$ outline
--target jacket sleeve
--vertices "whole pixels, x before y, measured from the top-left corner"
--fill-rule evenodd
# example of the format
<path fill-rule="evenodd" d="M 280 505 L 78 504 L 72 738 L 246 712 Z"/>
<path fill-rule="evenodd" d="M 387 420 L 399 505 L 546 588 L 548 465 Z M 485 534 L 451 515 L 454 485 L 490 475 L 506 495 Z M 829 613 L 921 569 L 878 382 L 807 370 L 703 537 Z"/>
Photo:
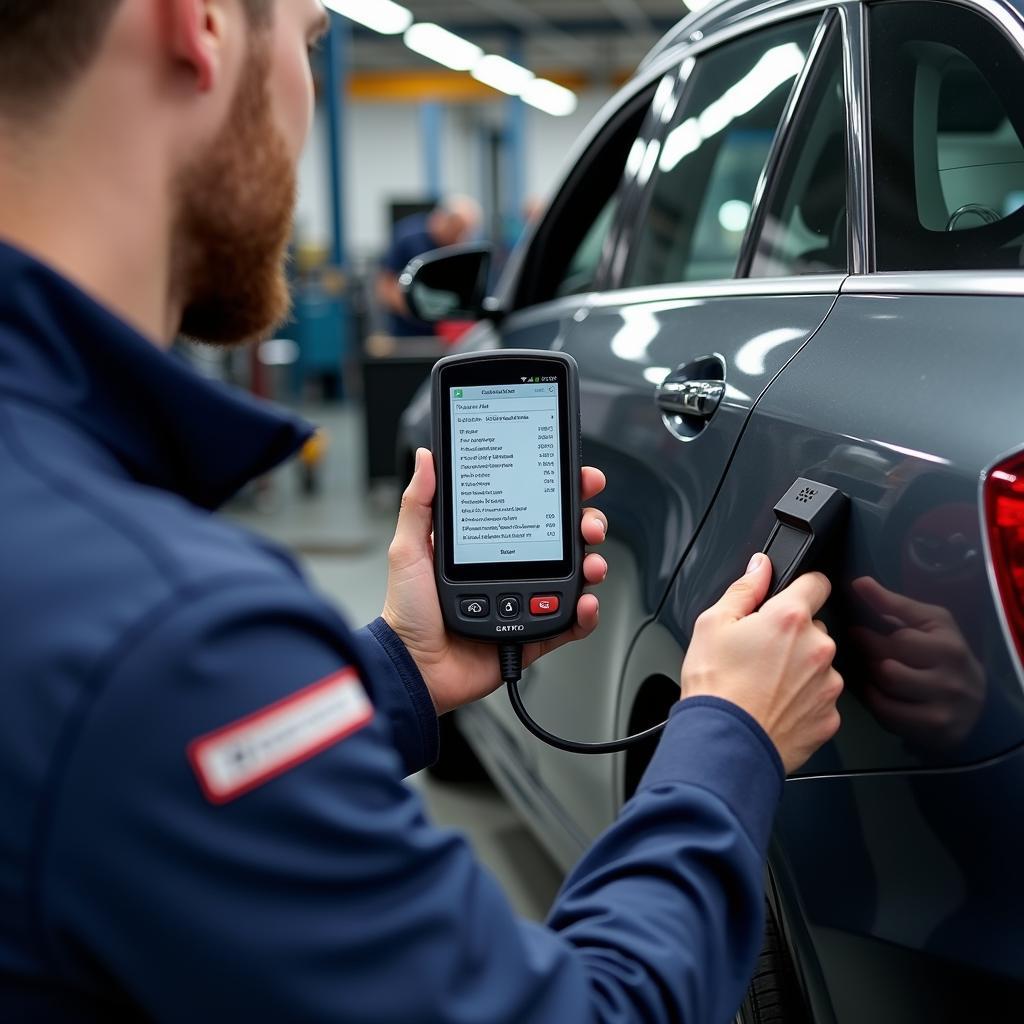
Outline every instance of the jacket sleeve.
<path fill-rule="evenodd" d="M 373 704 L 388 717 L 394 744 L 402 760 L 405 775 L 411 775 L 431 765 L 437 760 L 439 745 L 439 729 L 436 711 L 426 686 L 415 663 L 403 643 L 381 617 L 356 633 L 359 643 L 360 668 L 365 678 L 372 682 Z"/>
<path fill-rule="evenodd" d="M 226 800 L 212 801 L 189 756 L 200 736 L 250 736 L 253 724 L 280 720 L 280 710 L 345 670 L 344 638 L 333 634 L 304 597 L 269 583 L 253 582 L 182 595 L 130 633 L 82 705 L 41 806 L 37 874 L 39 922 L 53 967 L 64 984 L 110 999 L 125 998 L 152 1018 L 168 1022 L 223 1019 L 486 1024 L 644 1021 L 726 1024 L 739 1002 L 761 937 L 762 867 L 781 780 L 777 755 L 751 719 L 721 702 L 693 701 L 677 709 L 640 791 L 570 877 L 547 926 L 520 922 L 460 835 L 431 826 L 416 793 L 404 786 L 389 715 L 378 712 L 332 743 L 314 745 L 279 771 Z M 287 731 L 265 740 L 271 756 L 296 737 Z"/>

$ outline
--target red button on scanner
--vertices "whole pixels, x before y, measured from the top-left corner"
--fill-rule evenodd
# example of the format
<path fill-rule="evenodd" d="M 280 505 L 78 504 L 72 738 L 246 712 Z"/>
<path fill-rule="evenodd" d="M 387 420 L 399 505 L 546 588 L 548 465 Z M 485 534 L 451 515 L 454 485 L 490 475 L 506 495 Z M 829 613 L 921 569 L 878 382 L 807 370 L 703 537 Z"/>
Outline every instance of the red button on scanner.
<path fill-rule="evenodd" d="M 531 614 L 537 616 L 551 615 L 558 612 L 560 605 L 560 599 L 556 596 L 535 596 L 531 598 L 530 607 Z"/>

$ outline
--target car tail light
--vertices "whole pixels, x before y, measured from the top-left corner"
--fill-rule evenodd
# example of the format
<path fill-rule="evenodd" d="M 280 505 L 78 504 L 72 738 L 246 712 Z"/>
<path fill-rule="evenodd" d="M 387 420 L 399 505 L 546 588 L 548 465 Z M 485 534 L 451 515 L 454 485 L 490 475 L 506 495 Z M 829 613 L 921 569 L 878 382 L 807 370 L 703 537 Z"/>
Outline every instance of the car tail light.
<path fill-rule="evenodd" d="M 995 580 L 1010 632 L 1022 662 L 1024 662 L 1024 453 L 1020 453 L 997 465 L 988 475 L 984 484 L 985 515 Z"/>

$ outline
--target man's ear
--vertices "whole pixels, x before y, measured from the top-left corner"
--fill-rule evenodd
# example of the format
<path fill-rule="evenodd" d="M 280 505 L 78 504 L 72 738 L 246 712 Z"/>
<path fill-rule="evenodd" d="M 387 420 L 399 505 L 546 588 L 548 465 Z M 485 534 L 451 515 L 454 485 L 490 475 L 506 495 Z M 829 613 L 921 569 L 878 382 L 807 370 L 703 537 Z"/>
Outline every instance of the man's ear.
<path fill-rule="evenodd" d="M 223 0 L 165 0 L 169 34 L 169 41 L 173 57 L 193 70 L 199 91 L 203 93 L 211 91 L 218 81 L 223 69 L 224 40 L 228 19 Z"/>

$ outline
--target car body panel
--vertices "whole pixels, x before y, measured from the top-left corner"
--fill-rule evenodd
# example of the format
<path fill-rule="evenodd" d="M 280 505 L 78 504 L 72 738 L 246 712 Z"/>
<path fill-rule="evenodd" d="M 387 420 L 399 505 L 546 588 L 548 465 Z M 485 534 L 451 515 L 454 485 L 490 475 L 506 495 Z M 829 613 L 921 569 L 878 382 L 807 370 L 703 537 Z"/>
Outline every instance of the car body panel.
<path fill-rule="evenodd" d="M 826 1007 L 837 1024 L 906 1024 L 909 1020 L 938 1024 L 1019 1019 L 1021 985 L 1024 981 L 1024 888 L 1007 882 L 1018 875 L 1024 852 L 1024 830 L 1014 823 L 1024 786 L 1024 752 L 1020 751 L 973 769 L 796 780 L 786 784 L 771 854 L 773 875 L 782 903 L 799 916 L 803 937 L 794 944 L 805 980 L 819 978 L 827 993 L 817 992 L 816 1021 L 827 1020 Z M 994 805 L 1006 808 L 1005 816 L 991 813 Z"/>
<path fill-rule="evenodd" d="M 581 380 L 584 460 L 605 470 L 609 485 L 598 502 L 613 524 L 614 543 L 607 553 L 616 591 L 604 593 L 605 622 L 599 634 L 582 649 L 542 660 L 526 673 L 526 701 L 532 715 L 550 731 L 575 739 L 607 739 L 619 734 L 620 704 L 618 688 L 600 687 L 585 699 L 566 700 L 567 680 L 606 677 L 610 665 L 624 665 L 630 642 L 659 605 L 712 501 L 753 406 L 773 378 L 823 322 L 836 295 L 712 297 L 629 303 L 627 292 L 622 304 L 595 306 L 567 335 L 562 348 L 588 368 Z M 585 758 L 534 742 L 533 761 L 551 796 L 562 805 L 578 809 L 578 824 L 590 835 L 607 824 L 614 814 L 618 767 L 607 759 Z M 728 391 L 716 414 L 687 441 L 670 432 L 654 399 L 656 383 L 678 367 L 697 364 L 708 355 L 719 360 Z"/>
<path fill-rule="evenodd" d="M 637 302 L 631 292 L 614 293 L 614 303 L 592 303 L 585 319 L 568 334 L 563 348 L 588 368 L 581 382 L 585 455 L 610 477 L 601 505 L 615 519 L 616 533 L 646 572 L 639 598 L 645 611 L 653 614 L 707 511 L 752 408 L 774 378 L 823 323 L 837 295 L 842 278 L 830 278 L 832 292 L 813 295 L 750 295 L 714 296 L 698 286 L 688 287 L 680 296 Z M 672 372 L 709 357 L 719 357 L 727 392 L 715 415 L 681 439 L 668 428 L 655 401 L 656 386 Z"/>
<path fill-rule="evenodd" d="M 486 343 L 563 348 L 580 363 L 586 460 L 608 472 L 609 488 L 599 501 L 613 524 L 607 547 L 612 576 L 602 591 L 602 627 L 594 637 L 546 659 L 524 679 L 525 701 L 542 725 L 575 740 L 609 739 L 628 733 L 633 710 L 654 680 L 667 710 L 694 622 L 763 546 L 774 522 L 773 506 L 798 476 L 816 478 L 850 495 L 851 514 L 825 618 L 840 643 L 838 665 L 846 680 L 840 734 L 787 783 L 770 853 L 771 890 L 815 1024 L 896 1024 L 1017 1018 L 1024 989 L 1024 890 L 1019 881 L 1024 830 L 1018 823 L 1024 768 L 1024 676 L 1011 648 L 990 579 L 979 494 L 984 474 L 1006 452 L 1024 448 L 1024 361 L 1017 317 L 1024 313 L 1024 272 L 872 273 L 874 238 L 867 65 L 868 4 L 740 0 L 691 15 L 651 54 L 634 83 L 601 115 L 665 75 L 676 78 L 688 58 L 758 26 L 835 6 L 843 28 L 849 174 L 849 278 L 730 281 L 615 291 L 643 210 L 643 183 L 627 180 L 599 291 L 516 314 Z M 472 744 L 555 859 L 567 869 L 629 797 L 630 754 L 585 758 L 545 748 L 522 731 L 500 692 L 463 716 Z M 720 358 L 729 390 L 707 428 L 684 441 L 667 430 L 653 397 L 662 375 L 707 355 Z M 926 645 L 925 690 L 893 709 L 877 700 L 892 689 L 878 652 L 911 627 L 942 642 Z M 1024 60 L 1024 2 L 962 1 L 1014 40 Z M 875 579 L 902 609 L 903 621 L 864 597 L 863 578 Z M 527 241 L 510 267 L 502 293 L 514 295 L 517 266 L 537 256 Z"/>
<path fill-rule="evenodd" d="M 1007 296 L 841 296 L 825 325 L 759 403 L 708 522 L 694 546 L 658 619 L 685 645 L 695 619 L 763 543 L 773 522 L 772 505 L 800 475 L 840 488 L 853 499 L 844 556 L 834 577 L 833 624 L 840 647 L 838 666 L 847 680 L 841 735 L 814 758 L 803 771 L 816 774 L 969 764 L 995 757 L 1024 742 L 1024 691 L 1005 638 L 985 567 L 977 489 L 982 474 L 1014 441 L 1024 446 L 1024 406 L 1018 398 L 1024 381 L 1016 316 L 1024 312 L 1023 300 Z M 985 667 L 953 701 L 925 701 L 918 722 L 888 720 L 888 730 L 870 715 L 861 697 L 885 684 L 865 660 L 858 627 L 880 629 L 871 610 L 856 599 L 852 581 L 868 576 L 913 603 L 943 608 L 956 628 L 927 665 L 934 677 L 967 678 L 965 664 Z M 927 733 L 926 723 L 932 715 L 960 717 Z M 948 409 L 937 409 L 938 396 L 949 396 Z M 1008 372 L 992 375 L 989 366 L 1004 366 Z"/>

